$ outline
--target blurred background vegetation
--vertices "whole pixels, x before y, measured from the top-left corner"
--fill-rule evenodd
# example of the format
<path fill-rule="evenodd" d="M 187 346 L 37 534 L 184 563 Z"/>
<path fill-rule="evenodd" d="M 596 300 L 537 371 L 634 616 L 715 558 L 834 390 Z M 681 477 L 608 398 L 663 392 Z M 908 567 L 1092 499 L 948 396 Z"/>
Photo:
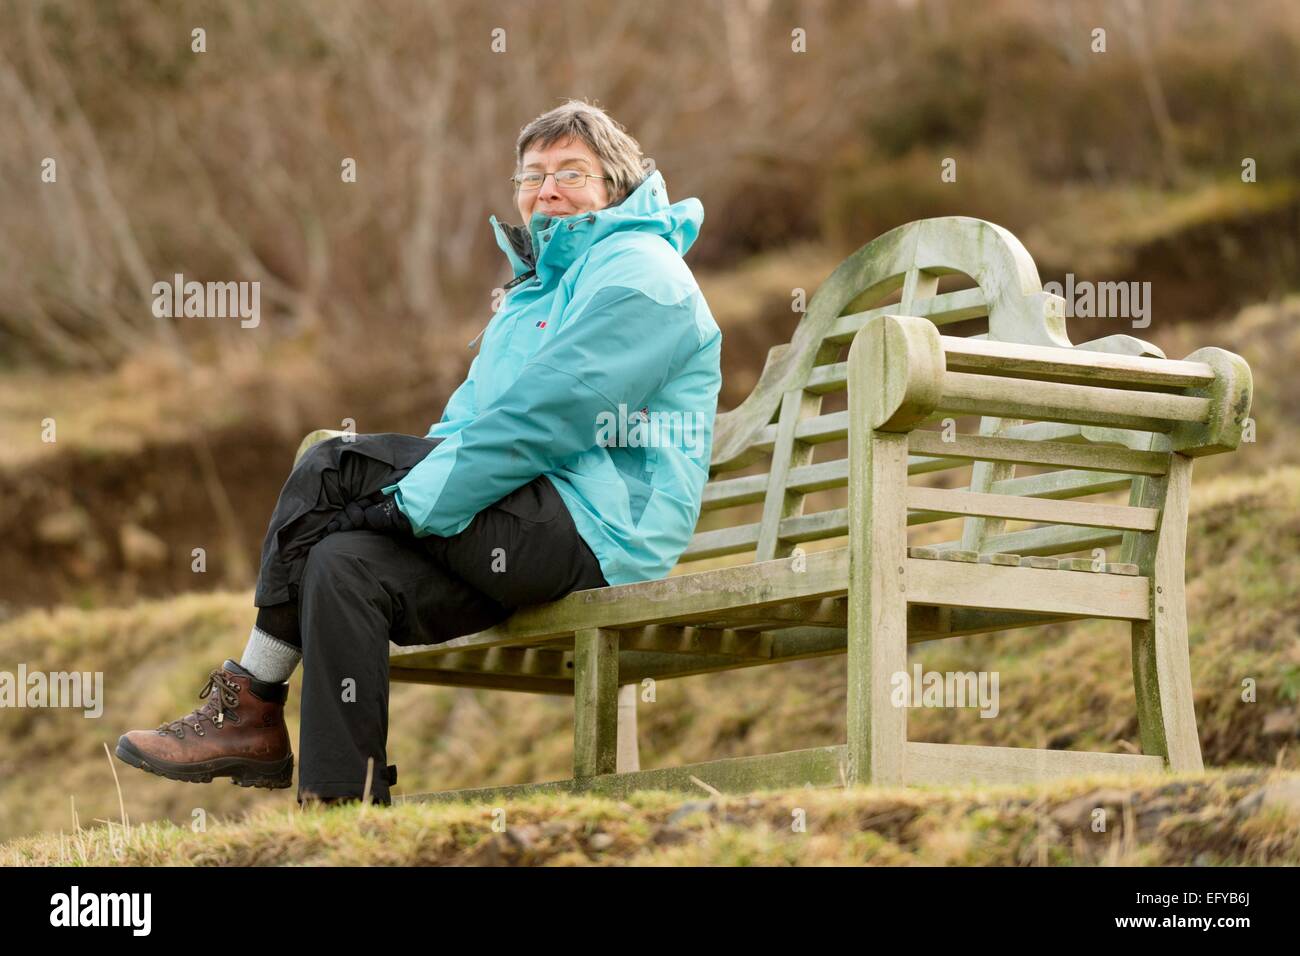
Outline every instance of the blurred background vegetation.
<path fill-rule="evenodd" d="M 978 215 L 1011 229 L 1050 279 L 1151 282 L 1153 325 L 1136 331 L 1124 320 L 1071 321 L 1074 341 L 1123 331 L 1153 341 L 1174 358 L 1209 344 L 1242 352 L 1255 370 L 1259 443 L 1197 466 L 1198 476 L 1249 473 L 1273 491 L 1218 490 L 1217 553 L 1238 553 L 1267 621 L 1214 590 L 1216 648 L 1252 641 L 1288 703 L 1248 731 L 1224 718 L 1212 758 L 1242 757 L 1229 744 L 1250 739 L 1245 757 L 1271 763 L 1297 735 L 1295 558 L 1300 264 L 1300 5 L 1284 1 L 1084 0 L 685 0 L 657 3 L 364 0 L 114 0 L 0 0 L 0 664 L 79 646 L 112 672 L 159 676 L 158 654 L 173 648 L 166 692 L 133 694 L 132 720 L 171 717 L 216 653 L 237 653 L 252 617 L 244 608 L 266 520 L 303 432 L 353 419 L 358 431 L 426 432 L 473 357 L 465 344 L 491 316 L 492 293 L 510 274 L 486 219 L 518 219 L 507 180 L 520 127 L 571 96 L 593 100 L 626 126 L 665 176 L 672 200 L 699 197 L 706 220 L 688 259 L 724 332 L 724 409 L 749 393 L 768 350 L 793 332 L 792 289 L 809 293 L 854 249 L 902 222 L 939 215 Z M 753 694 L 746 674 L 680 682 L 693 706 L 723 700 L 702 738 L 661 717 L 647 756 L 690 758 L 814 745 L 815 739 L 769 739 L 789 726 L 837 735 L 839 661 L 794 664 L 785 702 Z M 527 766 L 507 759 L 506 737 L 455 739 L 488 699 L 466 690 L 405 688 L 395 697 L 394 736 L 409 716 L 419 745 L 443 753 L 431 786 L 563 775 L 566 701 L 530 702 L 532 740 Z M 150 286 L 179 272 L 192 281 L 260 280 L 262 323 L 248 330 L 232 319 L 155 319 Z M 22 733 L 26 766 L 79 746 L 85 774 L 103 777 L 102 755 L 80 735 Z M 1108 690 L 1071 709 L 1082 724 L 1113 705 Z M 754 738 L 756 712 L 805 715 Z M 159 800 L 194 800 L 176 784 L 147 780 Z M 40 182 L 44 158 L 57 160 L 57 183 Z M 943 159 L 957 160 L 957 182 L 940 181 Z M 195 547 L 207 550 L 207 573 L 190 570 Z M 357 160 L 357 182 L 341 181 L 343 158 Z M 793 28 L 806 30 L 807 53 L 791 51 Z M 194 28 L 206 30 L 206 53 L 190 51 Z M 1241 181 L 1246 158 L 1256 162 L 1257 182 Z M 1106 30 L 1106 52 L 1093 52 L 1095 28 Z M 506 51 L 492 52 L 495 28 L 505 29 Z M 730 698 L 689 689 L 737 687 Z M 232 806 L 258 798 L 229 788 Z M 40 440 L 51 417 L 59 440 Z"/>
<path fill-rule="evenodd" d="M 724 331 L 724 409 L 748 394 L 768 348 L 792 333 L 791 289 L 813 290 L 847 253 L 897 224 L 930 216 L 967 213 L 1003 224 L 1024 240 L 1046 280 L 1063 278 L 1152 282 L 1153 328 L 1134 333 L 1158 342 L 1188 322 L 1210 331 L 1248 305 L 1282 302 L 1300 276 L 1300 6 L 1278 1 L 1242 6 L 1205 0 L 780 2 L 773 0 L 608 4 L 587 0 L 526 4 L 456 0 L 219 2 L 0 0 L 0 209 L 0 466 L 10 493 L 0 495 L 0 601 L 98 600 L 249 581 L 264 521 L 301 432 L 353 418 L 359 431 L 425 432 L 469 364 L 468 341 L 491 315 L 493 290 L 510 276 L 486 218 L 517 218 L 508 183 L 519 128 L 572 95 L 598 102 L 629 129 L 668 179 L 671 198 L 700 197 L 707 218 L 688 258 Z M 196 281 L 260 280 L 262 322 L 252 330 L 233 320 L 153 317 L 150 286 L 177 273 Z M 1075 341 L 1130 329 L 1122 322 L 1075 321 Z M 212 558 L 207 577 L 190 573 L 187 547 L 186 534 Z M 45 157 L 57 160 L 57 183 L 40 182 Z M 941 182 L 940 162 L 957 160 L 957 182 Z M 357 182 L 342 182 L 343 158 L 357 160 Z M 1221 335 L 1195 334 L 1193 344 L 1235 345 Z M 793 28 L 806 30 L 807 52 L 791 51 Z M 45 418 L 56 420 L 58 442 L 41 442 Z M 1255 160 L 1258 182 L 1242 183 L 1243 159 Z M 194 28 L 206 30 L 206 53 L 191 52 Z M 1095 28 L 1105 29 L 1106 52 L 1093 52 Z M 496 28 L 505 30 L 505 52 L 492 52 Z"/>

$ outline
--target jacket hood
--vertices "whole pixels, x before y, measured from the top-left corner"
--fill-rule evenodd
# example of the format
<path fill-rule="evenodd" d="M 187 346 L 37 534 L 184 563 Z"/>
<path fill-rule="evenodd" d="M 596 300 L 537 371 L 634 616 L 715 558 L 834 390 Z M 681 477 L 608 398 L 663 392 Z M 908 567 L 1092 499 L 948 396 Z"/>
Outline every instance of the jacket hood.
<path fill-rule="evenodd" d="M 509 260 L 516 280 L 536 274 L 546 284 L 552 276 L 562 273 L 593 244 L 615 232 L 640 231 L 663 237 L 681 255 L 685 255 L 697 238 L 703 218 L 703 206 L 697 198 L 689 198 L 670 204 L 663 175 L 656 169 L 650 173 L 621 201 L 601 209 L 562 217 L 549 217 L 539 212 L 533 214 L 527 227 L 500 222 L 494 214 L 489 218 L 498 244 Z"/>

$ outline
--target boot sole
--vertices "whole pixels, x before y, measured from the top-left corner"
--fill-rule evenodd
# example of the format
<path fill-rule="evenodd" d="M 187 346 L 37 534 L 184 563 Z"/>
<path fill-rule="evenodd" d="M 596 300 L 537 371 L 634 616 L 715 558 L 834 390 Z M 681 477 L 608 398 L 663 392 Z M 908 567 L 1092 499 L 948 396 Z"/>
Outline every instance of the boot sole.
<path fill-rule="evenodd" d="M 186 764 L 182 764 L 146 756 L 124 737 L 120 738 L 115 750 L 116 757 L 132 767 L 166 778 L 191 783 L 209 783 L 216 777 L 230 777 L 237 786 L 270 789 L 284 789 L 292 786 L 293 753 L 278 761 L 258 761 L 236 757 L 228 757 Z"/>

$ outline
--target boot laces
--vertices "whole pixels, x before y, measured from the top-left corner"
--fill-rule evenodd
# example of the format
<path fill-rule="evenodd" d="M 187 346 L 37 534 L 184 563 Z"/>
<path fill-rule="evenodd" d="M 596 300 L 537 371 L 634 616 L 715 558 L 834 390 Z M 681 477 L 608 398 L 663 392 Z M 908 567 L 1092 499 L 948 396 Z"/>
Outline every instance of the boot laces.
<path fill-rule="evenodd" d="M 209 721 L 218 729 L 222 727 L 227 714 L 233 714 L 239 703 L 240 686 L 228 680 L 220 668 L 216 668 L 211 671 L 203 688 L 198 695 L 200 699 L 206 699 L 206 703 L 185 716 L 159 726 L 157 730 L 161 733 L 173 733 L 179 738 L 183 738 L 185 727 L 193 728 L 200 736 L 204 736 L 201 726 L 201 721 Z"/>

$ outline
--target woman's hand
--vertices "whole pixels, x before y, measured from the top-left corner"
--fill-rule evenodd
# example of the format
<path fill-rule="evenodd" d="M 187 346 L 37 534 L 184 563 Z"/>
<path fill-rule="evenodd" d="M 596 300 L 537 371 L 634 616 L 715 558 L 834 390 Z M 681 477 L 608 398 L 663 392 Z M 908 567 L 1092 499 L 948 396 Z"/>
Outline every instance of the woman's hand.
<path fill-rule="evenodd" d="M 326 534 L 338 531 L 370 530 L 391 534 L 413 535 L 413 531 L 406 517 L 397 506 L 395 499 L 392 495 L 377 494 L 349 502 L 344 507 L 326 526 Z"/>

